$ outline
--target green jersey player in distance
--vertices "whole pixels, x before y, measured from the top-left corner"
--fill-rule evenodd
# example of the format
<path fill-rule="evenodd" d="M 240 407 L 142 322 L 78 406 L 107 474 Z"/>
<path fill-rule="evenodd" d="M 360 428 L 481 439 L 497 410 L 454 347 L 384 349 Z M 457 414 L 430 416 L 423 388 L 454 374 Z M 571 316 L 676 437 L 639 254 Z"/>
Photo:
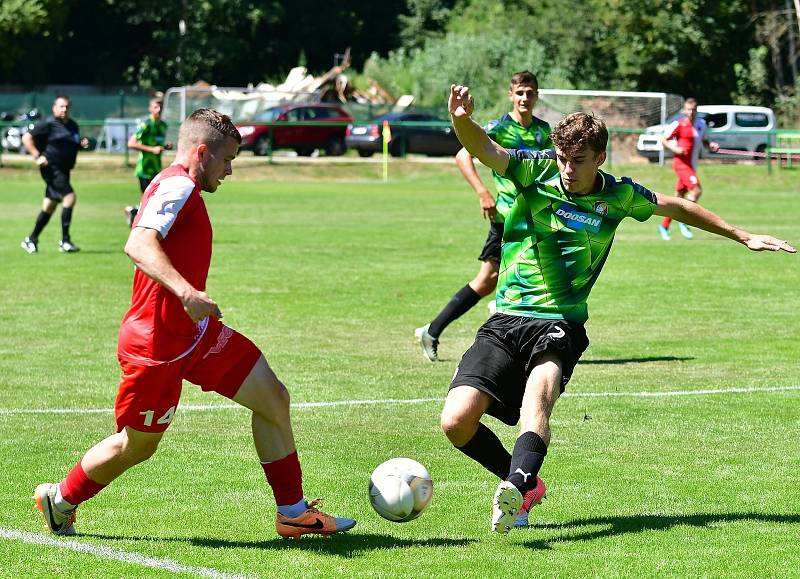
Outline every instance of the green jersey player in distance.
<path fill-rule="evenodd" d="M 149 117 L 144 121 L 140 123 L 135 134 L 130 137 L 127 144 L 128 148 L 139 151 L 135 172 L 139 182 L 140 190 L 142 194 L 155 176 L 162 170 L 161 156 L 164 150 L 172 149 L 172 144 L 166 141 L 168 125 L 161 118 L 163 103 L 161 97 L 152 97 L 149 102 L 148 107 Z M 138 211 L 139 205 L 127 206 L 125 210 L 128 225 L 131 226 Z"/>
<path fill-rule="evenodd" d="M 415 336 L 421 345 L 423 356 L 432 363 L 438 359 L 439 337 L 447 326 L 475 306 L 484 297 L 494 293 L 496 288 L 501 254 L 503 222 L 517 194 L 516 185 L 512 180 L 493 171 L 493 178 L 498 196 L 493 196 L 478 174 L 472 156 L 466 149 L 462 148 L 456 155 L 456 162 L 464 177 L 476 192 L 484 219 L 490 220 L 490 228 L 482 251 L 478 258 L 480 265 L 479 271 L 473 279 L 456 293 L 441 311 L 429 324 L 416 329 Z M 526 70 L 513 74 L 507 96 L 512 105 L 511 112 L 489 123 L 485 129 L 487 135 L 503 148 L 536 151 L 551 148 L 550 125 L 532 114 L 538 99 L 538 78 L 531 72 Z"/>
<path fill-rule="evenodd" d="M 617 179 L 599 170 L 605 160 L 608 135 L 604 122 L 591 115 L 573 112 L 553 128 L 554 160 L 543 154 L 507 150 L 492 142 L 471 118 L 474 106 L 468 87 L 452 85 L 448 106 L 457 135 L 466 149 L 493 170 L 516 181 L 519 193 L 505 221 L 500 280 L 498 284 L 498 312 L 479 329 L 474 343 L 464 355 L 452 381 L 442 413 L 441 426 L 452 444 L 503 480 L 494 494 L 491 530 L 504 533 L 516 524 L 518 513 L 539 502 L 545 488 L 538 476 L 551 438 L 549 417 L 588 341 L 583 326 L 588 314 L 585 302 L 609 252 L 616 227 L 627 216 L 643 221 L 655 214 L 669 217 L 741 243 L 753 251 L 796 251 L 789 243 L 767 235 L 755 235 L 733 226 L 701 206 L 679 198 L 653 193 L 628 178 Z M 511 425 L 520 423 L 520 433 L 510 455 L 496 435 L 479 421 L 486 412 Z"/>

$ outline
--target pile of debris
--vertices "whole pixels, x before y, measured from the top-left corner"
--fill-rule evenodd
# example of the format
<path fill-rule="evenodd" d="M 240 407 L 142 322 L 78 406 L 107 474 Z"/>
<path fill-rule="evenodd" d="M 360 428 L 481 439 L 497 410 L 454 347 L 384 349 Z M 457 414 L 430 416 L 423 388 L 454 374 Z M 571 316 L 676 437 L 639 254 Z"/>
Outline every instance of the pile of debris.
<path fill-rule="evenodd" d="M 219 109 L 223 110 L 235 118 L 251 118 L 260 111 L 280 104 L 303 102 L 340 102 L 344 104 L 375 105 L 385 105 L 392 110 L 397 111 L 405 109 L 414 103 L 414 96 L 404 95 L 397 98 L 373 79 L 369 79 L 369 88 L 364 91 L 355 88 L 350 78 L 345 72 L 351 63 L 349 47 L 343 55 L 342 62 L 321 76 L 315 77 L 309 73 L 305 67 L 299 66 L 291 69 L 286 78 L 281 84 L 275 85 L 264 83 L 244 88 L 221 88 L 201 81 L 189 87 L 185 87 L 186 98 L 212 98 L 220 103 Z"/>

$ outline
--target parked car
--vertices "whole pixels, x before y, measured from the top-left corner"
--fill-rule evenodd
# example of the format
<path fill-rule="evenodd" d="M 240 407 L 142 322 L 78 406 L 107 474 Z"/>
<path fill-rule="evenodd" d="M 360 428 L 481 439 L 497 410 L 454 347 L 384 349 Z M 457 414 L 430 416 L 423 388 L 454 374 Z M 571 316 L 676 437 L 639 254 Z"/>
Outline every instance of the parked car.
<path fill-rule="evenodd" d="M 345 110 L 335 105 L 315 104 L 292 104 L 270 108 L 255 116 L 252 124 L 240 123 L 237 127 L 242 137 L 241 150 L 253 150 L 255 155 L 265 156 L 269 150 L 269 139 L 272 138 L 272 149 L 287 148 L 294 149 L 299 156 L 309 156 L 317 149 L 323 149 L 329 155 L 336 156 L 341 155 L 346 151 L 345 134 L 348 123 L 352 123 L 353 119 Z M 270 124 L 274 122 L 298 124 Z"/>
<path fill-rule="evenodd" d="M 764 152 L 769 144 L 769 131 L 775 128 L 775 115 L 771 109 L 765 107 L 734 105 L 699 105 L 697 114 L 706 120 L 710 130 L 707 134 L 709 140 L 719 143 L 720 148 L 756 152 Z M 645 133 L 640 135 L 637 144 L 637 151 L 652 162 L 657 161 L 662 148 L 661 139 L 668 125 L 684 115 L 679 112 L 667 119 L 666 125 L 656 125 L 647 128 Z M 705 148 L 700 152 L 701 157 L 719 157 L 723 155 L 709 153 Z M 672 157 L 672 152 L 667 149 L 663 152 L 666 159 Z"/>
<path fill-rule="evenodd" d="M 348 148 L 356 149 L 361 157 L 368 157 L 382 150 L 382 128 L 384 119 L 389 122 L 392 137 L 388 145 L 389 153 L 394 157 L 410 153 L 417 153 L 442 156 L 453 155 L 460 150 L 461 145 L 450 123 L 430 114 L 411 112 L 401 112 L 382 115 L 365 124 L 355 124 L 347 128 L 346 144 Z M 419 126 L 397 125 L 398 122 L 438 123 L 438 126 L 423 125 Z"/>

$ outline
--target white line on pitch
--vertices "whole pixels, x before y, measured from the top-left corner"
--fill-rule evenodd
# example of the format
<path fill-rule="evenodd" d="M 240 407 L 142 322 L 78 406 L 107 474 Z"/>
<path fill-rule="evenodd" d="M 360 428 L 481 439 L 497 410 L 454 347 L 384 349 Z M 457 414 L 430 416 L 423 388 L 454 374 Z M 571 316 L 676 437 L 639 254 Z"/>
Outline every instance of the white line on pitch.
<path fill-rule="evenodd" d="M 30 544 L 64 549 L 92 555 L 99 557 L 176 573 L 182 573 L 217 579 L 245 579 L 245 576 L 225 573 L 211 568 L 188 566 L 169 559 L 150 557 L 105 546 L 94 545 L 73 540 L 54 539 L 44 535 L 8 529 L 0 527 L 0 538 L 19 541 Z"/>
<path fill-rule="evenodd" d="M 635 397 L 669 397 L 760 393 L 771 392 L 794 391 L 800 390 L 800 385 L 787 386 L 744 388 L 704 389 L 680 391 L 598 392 L 567 392 L 562 396 L 574 398 Z M 302 409 L 307 408 L 372 405 L 383 405 L 416 404 L 432 402 L 443 402 L 443 398 L 418 398 L 416 399 L 388 399 L 354 400 L 292 403 L 292 408 Z M 113 408 L 86 408 L 82 409 L 58 408 L 0 408 L 0 415 L 35 414 L 112 414 Z M 224 404 L 190 405 L 186 404 L 179 407 L 181 411 L 198 411 L 236 409 L 244 409 L 239 404 Z"/>

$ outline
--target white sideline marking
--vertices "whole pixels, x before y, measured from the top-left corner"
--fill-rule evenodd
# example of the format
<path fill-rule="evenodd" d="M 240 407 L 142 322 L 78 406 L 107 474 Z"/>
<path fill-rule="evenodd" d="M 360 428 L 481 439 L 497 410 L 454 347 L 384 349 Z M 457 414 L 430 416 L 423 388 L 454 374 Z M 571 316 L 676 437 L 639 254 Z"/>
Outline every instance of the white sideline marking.
<path fill-rule="evenodd" d="M 567 391 L 562 397 L 585 398 L 624 397 L 663 397 L 696 396 L 723 394 L 744 394 L 768 392 L 799 391 L 800 385 L 747 388 L 703 389 L 680 391 L 598 392 L 571 393 Z M 443 402 L 444 398 L 418 398 L 416 399 L 374 399 L 292 403 L 290 407 L 300 409 L 308 408 L 345 406 L 415 404 L 434 402 Z M 113 408 L 39 408 L 0 408 L 0 415 L 35 414 L 109 414 L 113 412 Z M 236 409 L 244 410 L 243 406 L 236 404 L 209 404 L 207 405 L 183 405 L 179 406 L 179 411 L 198 411 Z"/>
<path fill-rule="evenodd" d="M 0 537 L 11 540 L 15 540 L 30 544 L 60 548 L 96 556 L 102 558 L 114 560 L 176 573 L 182 573 L 217 579 L 246 579 L 244 575 L 227 574 L 211 568 L 188 566 L 169 559 L 150 557 L 105 546 L 101 546 L 84 543 L 74 540 L 59 540 L 44 535 L 8 529 L 0 527 Z"/>

